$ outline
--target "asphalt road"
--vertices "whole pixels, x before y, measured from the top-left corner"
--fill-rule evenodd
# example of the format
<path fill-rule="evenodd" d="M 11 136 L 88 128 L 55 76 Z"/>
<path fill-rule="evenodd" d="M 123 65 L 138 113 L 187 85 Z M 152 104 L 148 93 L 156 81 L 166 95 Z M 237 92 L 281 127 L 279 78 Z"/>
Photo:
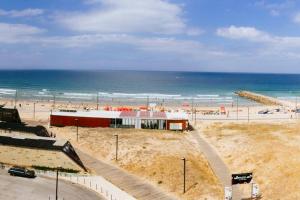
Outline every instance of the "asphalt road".
<path fill-rule="evenodd" d="M 33 179 L 11 176 L 8 174 L 6 170 L 0 170 L 0 200 L 50 200 L 48 199 L 55 200 L 55 180 L 47 178 L 41 177 L 37 177 Z M 104 198 L 100 196 L 96 193 L 80 186 L 71 183 L 63 180 L 59 180 L 59 187 L 58 194 L 59 200 L 104 200 Z"/>

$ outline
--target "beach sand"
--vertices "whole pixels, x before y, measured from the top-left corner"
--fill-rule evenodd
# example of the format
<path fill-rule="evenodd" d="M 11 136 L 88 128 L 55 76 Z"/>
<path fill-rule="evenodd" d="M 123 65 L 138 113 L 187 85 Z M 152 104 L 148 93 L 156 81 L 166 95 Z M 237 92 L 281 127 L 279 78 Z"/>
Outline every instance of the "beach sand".
<path fill-rule="evenodd" d="M 300 127 L 300 121 L 292 122 L 260 122 L 248 123 L 217 122 L 212 123 L 205 122 L 198 125 L 206 138 L 217 150 L 228 166 L 233 173 L 250 172 L 254 172 L 254 182 L 259 184 L 262 194 L 263 199 L 300 199 L 300 181 L 300 149 L 299 145 L 300 141 L 299 131 Z M 249 195 L 250 193 L 250 187 L 246 187 Z"/>

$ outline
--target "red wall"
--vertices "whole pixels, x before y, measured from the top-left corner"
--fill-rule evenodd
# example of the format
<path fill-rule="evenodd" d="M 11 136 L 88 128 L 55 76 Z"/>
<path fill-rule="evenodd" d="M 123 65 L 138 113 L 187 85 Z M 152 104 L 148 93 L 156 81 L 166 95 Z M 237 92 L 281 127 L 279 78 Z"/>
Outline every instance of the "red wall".
<path fill-rule="evenodd" d="M 64 116 L 59 116 L 51 115 L 50 118 L 50 125 L 53 126 L 77 126 L 77 123 L 75 119 L 78 119 L 78 126 L 83 127 L 109 127 L 111 122 L 111 119 L 100 118 L 82 117 Z"/>
<path fill-rule="evenodd" d="M 171 129 L 170 128 L 170 123 L 182 123 L 182 127 L 184 130 L 187 129 L 187 120 L 167 120 L 167 130 Z"/>

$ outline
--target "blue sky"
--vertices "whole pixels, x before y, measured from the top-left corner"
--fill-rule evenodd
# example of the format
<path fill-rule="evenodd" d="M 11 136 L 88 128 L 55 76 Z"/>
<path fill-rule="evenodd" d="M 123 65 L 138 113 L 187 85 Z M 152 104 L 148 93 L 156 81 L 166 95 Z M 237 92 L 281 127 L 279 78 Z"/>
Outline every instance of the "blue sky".
<path fill-rule="evenodd" d="M 245 72 L 300 73 L 300 2 L 296 0 L 156 0 L 60 0 L 51 1 L 30 0 L 2 0 L 0 4 L 0 69 L 116 69 L 149 70 L 211 71 L 234 72 Z"/>

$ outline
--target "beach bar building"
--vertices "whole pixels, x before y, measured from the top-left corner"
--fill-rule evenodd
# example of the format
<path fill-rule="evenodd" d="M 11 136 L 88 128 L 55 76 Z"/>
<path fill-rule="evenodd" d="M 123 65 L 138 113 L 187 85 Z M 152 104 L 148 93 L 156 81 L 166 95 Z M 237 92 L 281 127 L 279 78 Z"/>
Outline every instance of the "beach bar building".
<path fill-rule="evenodd" d="M 170 130 L 186 130 L 188 127 L 188 115 L 183 112 L 170 112 L 148 111 L 67 111 L 61 111 L 57 112 L 52 112 L 50 116 L 50 126 L 68 126 L 91 127 L 100 127 L 123 128 L 149 129 Z"/>

